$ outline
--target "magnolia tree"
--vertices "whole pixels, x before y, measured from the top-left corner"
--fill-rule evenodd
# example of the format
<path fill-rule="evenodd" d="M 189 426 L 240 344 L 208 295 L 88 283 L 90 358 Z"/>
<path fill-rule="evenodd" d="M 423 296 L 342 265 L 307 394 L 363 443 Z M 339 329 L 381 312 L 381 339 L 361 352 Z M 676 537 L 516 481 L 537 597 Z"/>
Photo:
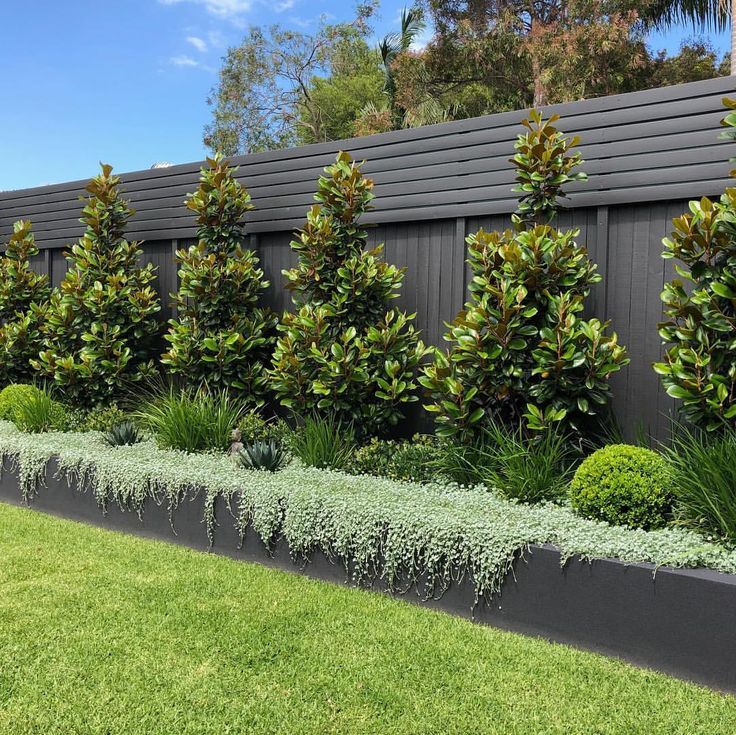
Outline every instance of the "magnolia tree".
<path fill-rule="evenodd" d="M 313 413 L 336 416 L 341 421 L 353 422 L 357 431 L 366 434 L 377 434 L 396 424 L 402 416 L 402 406 L 416 400 L 416 370 L 426 351 L 412 323 L 413 316 L 386 307 L 397 296 L 405 271 L 381 260 L 382 246 L 366 250 L 367 234 L 358 221 L 373 199 L 373 182 L 362 175 L 361 166 L 353 162 L 347 153 L 342 152 L 319 180 L 315 204 L 308 212 L 306 224 L 291 245 L 298 257 L 298 265 L 285 273 L 297 310 L 283 316 L 270 375 L 272 386 L 282 404 L 302 415 Z"/>
<path fill-rule="evenodd" d="M 609 376 L 628 362 L 624 348 L 618 344 L 616 335 L 607 333 L 608 324 L 582 318 L 584 303 L 592 285 L 602 280 L 585 249 L 576 242 L 577 230 L 560 231 L 551 225 L 566 183 L 585 178 L 574 170 L 581 164 L 580 153 L 570 153 L 579 140 L 566 138 L 554 126 L 556 116 L 544 122 L 538 112 L 532 113 L 516 143 L 517 190 L 521 193 L 519 207 L 513 218 L 513 228 L 502 232 L 480 231 L 467 237 L 471 278 L 469 300 L 444 337 L 451 344 L 448 352 L 436 350 L 433 363 L 426 367 L 420 380 L 431 397 L 427 409 L 435 414 L 438 435 L 473 441 L 491 422 L 522 423 L 529 429 L 540 430 L 556 424 L 579 434 L 602 414 L 610 397 Z"/>
<path fill-rule="evenodd" d="M 14 224 L 13 231 L 3 256 L 0 260 L 0 385 L 16 382 L 28 382 L 32 376 L 30 361 L 37 356 L 41 345 L 40 325 L 44 322 L 46 305 L 50 294 L 48 276 L 33 272 L 29 260 L 38 253 L 30 221 L 19 221 Z"/>
<path fill-rule="evenodd" d="M 665 285 L 662 295 L 667 320 L 660 324 L 660 334 L 667 348 L 662 362 L 653 365 L 668 394 L 682 401 L 682 411 L 686 419 L 707 430 L 736 425 L 736 276 L 736 188 L 729 187 L 717 202 L 704 197 L 689 204 L 690 212 L 673 220 L 674 230 L 669 238 L 665 238 L 663 257 L 677 259 L 681 265 L 676 265 L 677 274 L 692 285 L 687 289 L 683 280 L 677 278 Z M 736 112 L 729 112 L 722 122 L 728 127 L 723 137 L 734 139 L 736 130 Z M 725 105 L 732 110 L 736 110 L 736 100 L 725 99 Z"/>
<path fill-rule="evenodd" d="M 170 321 L 170 329 L 165 338 L 171 346 L 161 359 L 172 373 L 193 384 L 235 391 L 255 405 L 262 405 L 269 390 L 265 371 L 273 349 L 277 316 L 270 311 L 256 306 L 261 295 L 269 284 L 258 265 L 258 259 L 252 250 L 243 247 L 245 232 L 244 215 L 253 208 L 249 193 L 233 178 L 234 171 L 220 155 L 208 160 L 208 167 L 202 169 L 199 189 L 187 198 L 186 206 L 197 214 L 198 243 L 187 250 L 178 251 L 180 286 L 175 297 L 179 315 Z"/>
<path fill-rule="evenodd" d="M 40 375 L 52 381 L 65 397 L 81 405 L 100 405 L 124 393 L 135 383 L 155 372 L 152 358 L 159 329 L 156 314 L 160 309 L 159 299 L 151 284 L 156 277 L 152 264 L 141 267 L 138 262 L 143 252 L 138 244 L 124 239 L 126 225 L 133 212 L 118 191 L 119 178 L 112 175 L 112 167 L 104 163 L 100 175 L 91 180 L 86 189 L 89 195 L 80 220 L 86 227 L 85 233 L 67 256 L 68 270 L 59 287 L 53 291 L 42 328 L 43 344 L 39 356 L 31 363 Z"/>

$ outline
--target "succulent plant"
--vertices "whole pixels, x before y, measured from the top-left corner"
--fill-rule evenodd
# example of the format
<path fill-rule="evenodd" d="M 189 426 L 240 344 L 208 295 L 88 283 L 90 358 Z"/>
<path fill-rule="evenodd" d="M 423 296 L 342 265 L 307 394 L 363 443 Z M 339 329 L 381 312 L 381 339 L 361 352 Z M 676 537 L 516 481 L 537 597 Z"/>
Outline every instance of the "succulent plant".
<path fill-rule="evenodd" d="M 122 421 L 112 426 L 109 430 L 104 433 L 104 440 L 111 446 L 121 446 L 132 445 L 138 443 L 143 439 L 140 431 L 134 423 L 130 421 Z"/>
<path fill-rule="evenodd" d="M 284 467 L 288 459 L 288 454 L 284 447 L 278 442 L 272 440 L 270 441 L 256 441 L 246 445 L 236 454 L 236 460 L 239 465 L 248 469 L 262 469 L 271 472 L 276 472 Z"/>

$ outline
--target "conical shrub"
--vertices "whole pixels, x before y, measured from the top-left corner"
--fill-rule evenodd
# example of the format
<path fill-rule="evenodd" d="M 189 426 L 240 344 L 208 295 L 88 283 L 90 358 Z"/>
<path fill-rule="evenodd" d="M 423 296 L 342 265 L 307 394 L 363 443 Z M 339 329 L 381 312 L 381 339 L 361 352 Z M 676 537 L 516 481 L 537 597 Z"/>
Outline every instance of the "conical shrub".
<path fill-rule="evenodd" d="M 165 338 L 171 346 L 161 359 L 170 372 L 192 385 L 205 384 L 211 388 L 226 389 L 237 393 L 255 405 L 263 405 L 269 392 L 266 371 L 274 346 L 277 317 L 271 310 L 257 306 L 263 291 L 269 286 L 254 252 L 242 246 L 246 236 L 244 215 L 253 208 L 250 196 L 234 177 L 234 171 L 220 155 L 208 160 L 208 166 L 202 169 L 199 188 L 187 198 L 186 206 L 197 214 L 198 243 L 187 250 L 178 251 L 180 286 L 175 298 L 178 311 L 177 317 L 169 322 L 170 328 Z"/>
<path fill-rule="evenodd" d="M 119 194 L 119 178 L 113 175 L 111 166 L 103 164 L 101 174 L 91 180 L 85 189 L 89 194 L 80 220 L 86 227 L 85 233 L 67 255 L 68 271 L 58 288 L 53 291 L 43 327 L 43 346 L 38 358 L 32 363 L 40 375 L 50 380 L 68 400 L 87 406 L 105 403 L 121 395 L 142 379 L 156 373 L 152 359 L 155 349 L 155 339 L 160 330 L 156 317 L 161 305 L 152 284 L 155 278 L 155 269 L 151 264 L 141 267 L 138 262 L 143 253 L 138 243 L 124 240 L 125 229 L 133 211 Z"/>
<path fill-rule="evenodd" d="M 373 182 L 362 175 L 360 165 L 353 162 L 347 153 L 342 151 L 319 179 L 315 205 L 309 210 L 306 223 L 291 245 L 298 258 L 298 265 L 285 273 L 297 311 L 284 313 L 270 374 L 273 388 L 281 404 L 302 415 L 317 414 L 353 423 L 356 430 L 364 434 L 379 434 L 400 421 L 404 404 L 416 401 L 416 373 L 419 363 L 426 351 L 412 323 L 414 316 L 387 307 L 392 298 L 396 298 L 404 276 L 403 270 L 382 260 L 382 245 L 366 251 L 367 233 L 358 220 L 369 209 L 373 196 Z"/>
<path fill-rule="evenodd" d="M 30 221 L 17 221 L 3 256 L 0 260 L 0 387 L 12 383 L 30 382 L 34 378 L 30 361 L 38 355 L 42 341 L 40 327 L 45 319 L 45 311 L 50 293 L 48 278 L 45 274 L 38 274 L 31 269 L 30 261 L 38 252 Z"/>
<path fill-rule="evenodd" d="M 601 280 L 584 247 L 576 242 L 579 230 L 561 231 L 551 225 L 566 183 L 585 177 L 572 171 L 581 163 L 580 154 L 569 153 L 578 140 L 569 140 L 553 126 L 556 117 L 544 122 L 537 111 L 525 122 L 526 132 L 518 137 L 513 162 L 516 166 L 520 204 L 513 220 L 514 227 L 503 232 L 478 231 L 468 237 L 468 263 L 472 272 L 468 303 L 452 323 L 444 339 L 450 343 L 449 351 L 436 350 L 434 362 L 426 368 L 421 380 L 429 394 L 428 410 L 435 414 L 438 434 L 471 441 L 497 421 L 536 430 L 556 425 L 578 434 L 592 428 L 606 410 L 610 395 L 609 377 L 628 362 L 625 349 L 617 342 L 616 334 L 607 334 L 608 324 L 581 316 L 591 286 Z"/>

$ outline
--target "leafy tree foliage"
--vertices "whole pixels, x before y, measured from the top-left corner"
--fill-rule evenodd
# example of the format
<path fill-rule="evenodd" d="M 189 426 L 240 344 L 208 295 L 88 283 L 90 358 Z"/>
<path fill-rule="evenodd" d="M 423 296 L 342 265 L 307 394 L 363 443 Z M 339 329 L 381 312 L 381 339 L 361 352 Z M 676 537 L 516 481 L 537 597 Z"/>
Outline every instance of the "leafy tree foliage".
<path fill-rule="evenodd" d="M 736 0 L 674 0 L 653 0 L 644 7 L 642 16 L 647 25 L 653 25 L 661 29 L 680 23 L 688 23 L 696 27 L 718 30 L 724 30 L 731 26 L 731 35 L 732 47 L 730 57 L 727 61 L 727 68 L 722 74 L 736 74 L 736 56 L 734 52 L 736 45 Z"/>
<path fill-rule="evenodd" d="M 713 77 L 728 72 L 709 45 L 701 41 L 687 42 L 675 56 L 650 51 L 646 43 L 646 26 L 640 18 L 650 10 L 651 0 L 639 0 L 634 4 L 620 0 L 560 0 L 531 4 L 514 0 L 423 0 L 423 6 L 433 19 L 435 34 L 424 50 L 400 54 L 393 64 L 397 103 L 410 106 L 433 100 L 454 119 L 549 103 L 561 102 Z"/>
<path fill-rule="evenodd" d="M 708 79 L 720 76 L 727 76 L 730 72 L 730 61 L 727 54 L 719 58 L 718 54 L 710 43 L 701 39 L 692 39 L 682 43 L 677 54 L 670 57 L 662 50 L 652 58 L 652 62 L 648 67 L 650 82 L 648 86 L 655 87 L 666 86 Z"/>
<path fill-rule="evenodd" d="M 180 286 L 175 296 L 179 316 L 170 321 L 170 329 L 165 338 L 171 346 L 161 359 L 172 373 L 197 386 L 204 384 L 211 388 L 236 390 L 258 406 L 265 402 L 267 387 L 264 371 L 272 350 L 277 318 L 273 313 L 256 305 L 263 291 L 269 284 L 258 265 L 258 259 L 252 250 L 243 247 L 245 232 L 244 215 L 253 208 L 249 194 L 233 176 L 234 171 L 221 155 L 208 160 L 208 168 L 202 168 L 199 189 L 188 197 L 186 206 L 197 214 L 198 243 L 187 250 L 178 251 Z"/>
<path fill-rule="evenodd" d="M 30 266 L 30 260 L 38 253 L 30 221 L 19 221 L 14 223 L 13 230 L 4 254 L 0 261 L 0 385 L 30 381 L 32 372 L 30 360 L 38 355 L 41 343 L 40 325 L 43 321 L 46 303 L 51 293 L 47 276 L 35 273 Z"/>
<path fill-rule="evenodd" d="M 364 111 L 381 108 L 385 96 L 382 90 L 383 78 L 376 50 L 371 48 L 363 37 L 341 39 L 337 42 L 331 57 L 329 73 L 324 76 L 316 75 L 312 77 L 305 97 L 310 102 L 300 104 L 297 133 L 299 143 L 309 143 L 350 138 L 360 133 Z"/>
<path fill-rule="evenodd" d="M 138 244 L 124 239 L 126 225 L 133 212 L 118 192 L 119 178 L 113 175 L 111 166 L 103 163 L 101 174 L 91 180 L 85 189 L 89 194 L 80 221 L 87 226 L 85 233 L 67 256 L 68 270 L 58 289 L 53 291 L 42 328 L 43 348 L 33 365 L 40 374 L 53 381 L 66 397 L 81 405 L 96 405 L 105 403 L 129 389 L 130 385 L 153 373 L 153 342 L 159 330 L 155 315 L 160 309 L 159 299 L 151 285 L 155 278 L 155 269 L 150 263 L 143 268 L 137 263 L 143 252 Z"/>
<path fill-rule="evenodd" d="M 377 54 L 370 51 L 365 39 L 370 32 L 369 21 L 376 7 L 374 0 L 357 5 L 355 20 L 349 23 L 329 24 L 323 20 L 314 35 L 275 26 L 266 29 L 251 27 L 240 45 L 229 49 L 220 72 L 218 85 L 207 100 L 213 109 L 213 120 L 205 128 L 204 142 L 214 151 L 229 155 L 286 147 L 300 143 L 318 142 L 352 136 L 352 124 L 366 103 L 380 101 L 382 80 Z"/>
<path fill-rule="evenodd" d="M 302 415 L 315 413 L 354 423 L 356 431 L 371 435 L 379 433 L 400 421 L 402 405 L 417 400 L 415 373 L 425 351 L 412 324 L 413 316 L 386 307 L 403 282 L 403 270 L 380 260 L 382 246 L 366 251 L 367 234 L 358 221 L 373 199 L 373 182 L 363 177 L 360 168 L 347 153 L 342 152 L 319 180 L 315 204 L 308 213 L 306 224 L 291 245 L 298 257 L 298 265 L 285 273 L 298 310 L 283 315 L 271 373 L 272 386 L 282 404 Z"/>
<path fill-rule="evenodd" d="M 382 39 L 375 50 L 369 47 L 370 26 L 377 0 L 358 5 L 354 22 L 331 25 L 323 21 L 314 35 L 273 26 L 269 29 L 252 28 L 239 46 L 229 50 L 220 73 L 220 81 L 209 100 L 214 116 L 204 133 L 206 144 L 228 155 L 364 135 L 499 112 L 705 79 L 729 73 L 728 56 L 720 59 L 709 42 L 698 39 L 686 41 L 675 55 L 649 49 L 646 32 L 655 23 L 666 25 L 672 20 L 671 3 L 655 0 L 556 0 L 531 4 L 523 0 L 419 0 L 402 12 L 399 29 Z M 434 32 L 420 50 L 414 43 L 428 25 Z M 713 20 L 713 6 L 702 3 L 697 9 Z"/>
<path fill-rule="evenodd" d="M 426 27 L 423 15 L 417 7 L 409 10 L 404 9 L 401 14 L 399 32 L 385 36 L 379 44 L 379 49 L 384 72 L 384 90 L 395 128 L 401 127 L 404 123 L 404 119 L 407 111 L 397 104 L 396 95 L 396 83 L 393 65 L 399 55 L 410 50 L 413 43 Z"/>
<path fill-rule="evenodd" d="M 663 361 L 654 365 L 668 394 L 682 400 L 682 412 L 687 419 L 708 430 L 716 430 L 727 425 L 736 426 L 736 344 L 733 339 L 736 328 L 736 188 L 728 187 L 718 202 L 706 198 L 689 202 L 689 212 L 673 220 L 674 230 L 669 238 L 665 238 L 663 257 L 676 259 L 683 265 L 675 265 L 680 278 L 666 284 L 662 296 L 667 320 L 660 324 L 660 334 L 667 347 Z M 731 134 L 736 128 L 736 115 L 730 113 L 723 119 Z M 736 100 L 726 99 L 728 109 L 736 109 Z M 684 281 L 690 282 L 691 287 L 687 289 Z"/>
<path fill-rule="evenodd" d="M 592 285 L 602 280 L 585 249 L 576 243 L 577 231 L 558 231 L 550 223 L 565 184 L 582 177 L 573 171 L 581 162 L 579 154 L 569 153 L 578 140 L 568 140 L 553 126 L 557 116 L 545 121 L 534 111 L 516 145 L 517 189 L 522 194 L 512 230 L 501 232 L 477 232 L 467 238 L 471 272 L 470 298 L 444 338 L 452 344 L 448 353 L 436 350 L 434 362 L 426 367 L 420 381 L 427 388 L 432 402 L 426 407 L 437 416 L 438 434 L 469 441 L 498 420 L 513 424 L 523 420 L 529 429 L 542 429 L 557 421 L 579 433 L 605 409 L 610 393 L 608 377 L 628 362 L 624 348 L 617 344 L 616 334 L 607 335 L 607 324 L 582 318 L 584 302 Z"/>
<path fill-rule="evenodd" d="M 434 98 L 430 97 L 415 100 L 408 96 L 403 96 L 410 106 L 406 107 L 399 103 L 397 92 L 397 61 L 409 53 L 413 44 L 426 28 L 424 15 L 419 7 L 402 10 L 399 31 L 387 35 L 379 42 L 378 49 L 383 70 L 383 100 L 378 104 L 372 101 L 368 102 L 361 112 L 353 127 L 355 135 L 367 135 L 393 130 L 443 122 L 449 119 L 448 111 Z"/>

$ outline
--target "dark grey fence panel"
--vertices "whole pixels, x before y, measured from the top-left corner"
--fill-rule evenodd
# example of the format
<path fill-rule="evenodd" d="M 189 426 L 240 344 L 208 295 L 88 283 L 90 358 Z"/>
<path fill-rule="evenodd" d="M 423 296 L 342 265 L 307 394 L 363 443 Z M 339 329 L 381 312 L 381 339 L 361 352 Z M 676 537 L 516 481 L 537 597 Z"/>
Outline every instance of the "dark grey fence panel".
<path fill-rule="evenodd" d="M 49 264 L 47 259 L 49 254 L 45 252 L 41 252 L 32 258 L 30 262 L 33 269 L 37 273 L 49 275 Z"/>
<path fill-rule="evenodd" d="M 620 341 L 629 349 L 631 364 L 613 379 L 615 411 L 620 423 L 631 433 L 640 424 L 656 436 L 663 437 L 668 434 L 670 415 L 674 412 L 675 402 L 661 390 L 658 377 L 652 370 L 651 364 L 661 359 L 662 345 L 657 333 L 657 326 L 663 319 L 660 295 L 666 281 L 675 276 L 673 262 L 662 259 L 662 238 L 671 231 L 671 220 L 688 209 L 686 201 L 636 205 L 614 208 L 609 211 L 609 251 L 616 254 L 609 263 L 606 313 L 619 335 Z"/>
<path fill-rule="evenodd" d="M 385 256 L 387 260 L 407 270 L 400 297 L 394 302 L 397 308 L 417 315 L 416 322 L 425 342 L 433 344 L 443 344 L 442 336 L 445 331 L 444 323 L 452 319 L 461 307 L 465 297 L 465 253 L 463 232 L 458 238 L 457 220 L 443 220 L 434 222 L 400 223 L 373 228 L 370 232 L 370 245 L 385 243 Z"/>
<path fill-rule="evenodd" d="M 285 279 L 281 272 L 296 265 L 296 258 L 289 245 L 292 239 L 292 232 L 276 232 L 274 233 L 260 233 L 256 239 L 256 245 L 262 268 L 271 285 L 264 300 L 265 304 L 279 312 L 291 308 L 291 294 L 284 286 Z"/>
<path fill-rule="evenodd" d="M 152 263 L 156 269 L 157 277 L 154 286 L 161 301 L 162 308 L 159 314 L 160 320 L 165 321 L 174 316 L 175 312 L 171 295 L 176 292 L 178 283 L 177 266 L 175 255 L 176 248 L 186 246 L 188 242 L 179 242 L 168 240 L 145 242 L 144 249 L 143 263 Z"/>
<path fill-rule="evenodd" d="M 52 249 L 47 257 L 49 268 L 49 273 L 52 286 L 57 287 L 63 279 L 67 271 L 68 263 L 65 256 L 65 251 L 62 249 Z"/>

